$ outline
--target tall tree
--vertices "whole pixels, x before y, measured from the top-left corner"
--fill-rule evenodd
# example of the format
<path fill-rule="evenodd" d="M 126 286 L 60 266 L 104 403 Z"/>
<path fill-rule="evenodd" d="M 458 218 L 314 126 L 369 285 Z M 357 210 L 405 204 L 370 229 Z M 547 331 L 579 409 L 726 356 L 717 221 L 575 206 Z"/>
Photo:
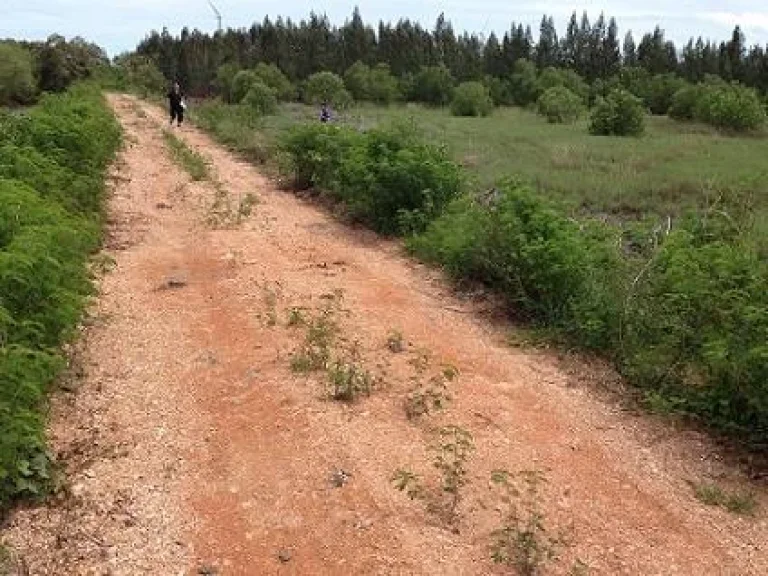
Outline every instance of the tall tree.
<path fill-rule="evenodd" d="M 542 18 L 540 26 L 539 41 L 535 51 L 535 60 L 537 65 L 541 69 L 551 66 L 558 66 L 560 63 L 558 37 L 553 17 L 544 15 Z"/>

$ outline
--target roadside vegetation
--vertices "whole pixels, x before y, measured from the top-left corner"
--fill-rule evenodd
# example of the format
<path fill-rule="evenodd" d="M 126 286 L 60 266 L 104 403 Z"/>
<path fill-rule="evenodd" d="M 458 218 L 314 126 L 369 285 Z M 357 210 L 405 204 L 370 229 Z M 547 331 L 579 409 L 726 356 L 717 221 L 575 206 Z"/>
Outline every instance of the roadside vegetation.
<path fill-rule="evenodd" d="M 120 129 L 96 87 L 79 85 L 62 94 L 44 96 L 39 104 L 22 116 L 0 112 L 0 431 L 0 508 L 16 497 L 32 497 L 43 493 L 50 484 L 53 472 L 44 434 L 45 394 L 66 363 L 59 348 L 73 336 L 91 290 L 88 257 L 99 247 L 105 172 L 120 142 Z"/>

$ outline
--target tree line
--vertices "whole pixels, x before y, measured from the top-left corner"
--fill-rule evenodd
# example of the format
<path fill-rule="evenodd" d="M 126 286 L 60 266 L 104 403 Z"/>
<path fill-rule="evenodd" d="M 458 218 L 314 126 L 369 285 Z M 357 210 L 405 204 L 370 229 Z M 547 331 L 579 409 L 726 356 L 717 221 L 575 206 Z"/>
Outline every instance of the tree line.
<path fill-rule="evenodd" d="M 709 76 L 717 76 L 727 81 L 739 81 L 764 93 L 768 91 L 768 55 L 761 45 L 748 46 L 741 28 L 737 26 L 728 41 L 716 42 L 700 37 L 679 48 L 659 26 L 636 41 L 631 31 L 621 38 L 617 21 L 602 14 L 592 23 L 586 12 L 580 18 L 573 12 L 563 37 L 558 35 L 553 16 L 544 16 L 540 22 L 538 42 L 534 40 L 531 27 L 515 22 L 502 37 L 492 33 L 486 38 L 477 34 L 457 33 L 443 14 L 439 16 L 432 31 L 408 19 L 401 19 L 396 24 L 380 22 L 376 28 L 365 23 L 357 7 L 343 26 L 334 26 L 327 17 L 314 13 L 298 23 L 279 17 L 273 21 L 268 17 L 246 29 L 229 29 L 211 34 L 184 28 L 178 36 L 171 35 L 167 29 L 149 34 L 138 46 L 136 52 L 152 59 L 167 79 L 177 79 L 193 94 L 208 94 L 214 89 L 217 69 L 226 63 L 250 69 L 261 62 L 277 65 L 293 82 L 302 81 L 318 71 L 330 71 L 341 75 L 357 61 L 369 65 L 386 64 L 395 76 L 401 78 L 416 74 L 425 66 L 445 66 L 458 82 L 482 79 L 486 77 L 506 78 L 513 74 L 518 60 L 530 60 L 540 69 L 551 67 L 572 69 L 589 82 L 611 78 L 626 67 L 641 68 L 653 75 L 673 73 L 696 83 Z"/>

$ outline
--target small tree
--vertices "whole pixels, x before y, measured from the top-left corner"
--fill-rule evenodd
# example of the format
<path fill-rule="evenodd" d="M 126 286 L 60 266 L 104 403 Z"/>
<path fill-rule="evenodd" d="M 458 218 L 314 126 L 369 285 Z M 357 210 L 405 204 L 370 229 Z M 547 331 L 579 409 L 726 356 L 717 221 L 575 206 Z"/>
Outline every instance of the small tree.
<path fill-rule="evenodd" d="M 645 115 L 641 100 L 624 89 L 617 89 L 610 93 L 608 97 L 598 102 L 592 113 L 589 130 L 593 135 L 641 136 L 644 131 Z"/>
<path fill-rule="evenodd" d="M 337 108 L 346 108 L 350 106 L 352 102 L 352 97 L 345 87 L 342 79 L 338 75 L 325 71 L 316 73 L 309 77 L 304 87 L 303 94 L 303 98 L 305 102 L 315 104 L 323 102 L 327 102 Z"/>
<path fill-rule="evenodd" d="M 382 63 L 373 68 L 370 72 L 369 83 L 369 96 L 372 101 L 381 104 L 389 104 L 399 99 L 401 95 L 397 79 L 391 73 L 388 65 Z"/>
<path fill-rule="evenodd" d="M 247 93 L 243 100 L 243 104 L 246 104 L 251 109 L 260 115 L 269 115 L 274 113 L 277 108 L 277 99 L 275 91 L 262 82 L 254 82 Z"/>
<path fill-rule="evenodd" d="M 296 95 L 296 91 L 294 86 L 285 74 L 276 65 L 263 63 L 258 64 L 254 70 L 255 75 L 268 87 L 274 91 L 277 98 L 282 101 L 289 101 L 294 99 Z"/>
<path fill-rule="evenodd" d="M 520 59 L 515 63 L 514 72 L 510 80 L 510 91 L 513 102 L 520 106 L 526 106 L 537 101 L 541 93 L 541 87 L 539 83 L 535 64 L 525 59 Z"/>
<path fill-rule="evenodd" d="M 667 113 L 673 101 L 674 95 L 681 89 L 686 86 L 686 82 L 674 74 L 670 73 L 653 76 L 648 83 L 646 93 L 643 97 L 644 102 L 653 114 L 662 115 Z"/>
<path fill-rule="evenodd" d="M 702 87 L 698 85 L 689 85 L 678 90 L 673 96 L 668 112 L 669 116 L 677 120 L 693 120 L 695 117 L 695 110 L 702 93 Z"/>
<path fill-rule="evenodd" d="M 344 75 L 344 83 L 346 88 L 355 100 L 368 100 L 370 96 L 370 83 L 371 69 L 361 61 L 357 61 L 351 66 L 347 70 Z"/>
<path fill-rule="evenodd" d="M 766 117 L 765 109 L 756 91 L 734 82 L 733 84 L 711 84 L 704 86 L 695 106 L 694 112 L 696 119 L 720 128 L 728 129 L 743 132 L 757 129 L 764 124 Z"/>
<path fill-rule="evenodd" d="M 479 82 L 465 82 L 458 86 L 454 93 L 454 95 L 451 105 L 451 111 L 454 116 L 487 116 L 493 110 L 493 103 L 488 88 Z"/>
<path fill-rule="evenodd" d="M 237 72 L 233 78 L 231 86 L 231 101 L 234 103 L 241 103 L 253 84 L 262 80 L 260 79 L 253 70 L 242 70 Z"/>
<path fill-rule="evenodd" d="M 539 114 L 545 117 L 549 123 L 571 123 L 576 121 L 581 115 L 584 109 L 582 99 L 577 95 L 564 86 L 555 86 L 545 91 L 540 97 L 538 101 L 538 110 Z"/>
<path fill-rule="evenodd" d="M 452 99 L 454 87 L 454 79 L 449 70 L 444 66 L 433 66 L 431 67 L 423 67 L 414 79 L 411 96 L 414 100 L 437 106 L 443 106 L 448 104 Z"/>
<path fill-rule="evenodd" d="M 569 69 L 550 67 L 543 69 L 538 78 L 539 89 L 544 92 L 551 88 L 558 87 L 564 87 L 581 98 L 584 103 L 588 101 L 590 94 L 590 87 L 577 72 Z"/>
<path fill-rule="evenodd" d="M 33 74 L 32 56 L 29 51 L 18 45 L 9 43 L 0 43 L 0 105 L 15 104 L 27 104 L 33 101 L 37 92 Z"/>
<path fill-rule="evenodd" d="M 215 84 L 216 88 L 224 101 L 229 103 L 233 102 L 232 94 L 233 84 L 233 79 L 240 69 L 235 63 L 226 63 L 219 67 L 216 74 Z"/>

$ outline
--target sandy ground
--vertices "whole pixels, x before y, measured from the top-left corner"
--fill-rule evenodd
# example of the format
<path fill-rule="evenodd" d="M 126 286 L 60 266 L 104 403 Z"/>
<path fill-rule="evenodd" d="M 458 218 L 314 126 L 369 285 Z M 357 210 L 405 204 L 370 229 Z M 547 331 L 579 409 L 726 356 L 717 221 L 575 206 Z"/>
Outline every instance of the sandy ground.
<path fill-rule="evenodd" d="M 509 506 L 491 478 L 494 471 L 538 471 L 543 479 L 533 497 L 511 497 L 522 521 L 534 509 L 546 530 L 527 551 L 553 549 L 555 556 L 538 564 L 542 574 L 719 575 L 768 575 L 767 487 L 747 481 L 699 434 L 655 422 L 601 398 L 552 353 L 514 348 L 505 341 L 509 327 L 488 318 L 477 302 L 455 296 L 438 274 L 404 257 L 400 245 L 345 226 L 318 207 L 278 190 L 255 170 L 188 125 L 175 133 L 211 161 L 213 181 L 194 183 L 169 158 L 162 141 L 165 113 L 125 95 L 109 98 L 125 129 L 128 143 L 115 168 L 107 255 L 115 259 L 114 269 L 103 277 L 74 362 L 82 374 L 73 390 L 56 393 L 52 403 L 50 442 L 66 469 L 66 488 L 46 504 L 16 510 L 2 530 L 2 540 L 22 558 L 29 574 L 73 575 L 280 574 L 509 574 L 516 569 L 490 559 L 498 528 L 519 526 L 505 516 Z M 290 315 L 296 320 L 326 313 L 338 328 L 331 353 L 370 374 L 374 390 L 350 404 L 329 399 L 326 373 L 294 373 L 290 361 L 309 331 Z M 472 447 L 463 466 L 467 474 L 456 498 L 441 489 L 441 473 L 434 465 L 441 428 L 456 426 L 472 435 Z M 691 484 L 705 482 L 754 493 L 759 506 L 754 516 L 740 516 L 696 500 Z M 406 415 L 407 398 L 430 387 L 445 398 L 444 407 L 414 419 Z M 419 477 L 420 496 L 412 499 L 391 481 L 397 470 L 408 470 Z M 258 197 L 251 216 L 237 219 L 236 211 L 248 194 Z M 393 331 L 403 334 L 403 352 L 392 352 L 387 340 Z M 453 380 L 441 376 L 447 368 L 459 372 Z"/>

